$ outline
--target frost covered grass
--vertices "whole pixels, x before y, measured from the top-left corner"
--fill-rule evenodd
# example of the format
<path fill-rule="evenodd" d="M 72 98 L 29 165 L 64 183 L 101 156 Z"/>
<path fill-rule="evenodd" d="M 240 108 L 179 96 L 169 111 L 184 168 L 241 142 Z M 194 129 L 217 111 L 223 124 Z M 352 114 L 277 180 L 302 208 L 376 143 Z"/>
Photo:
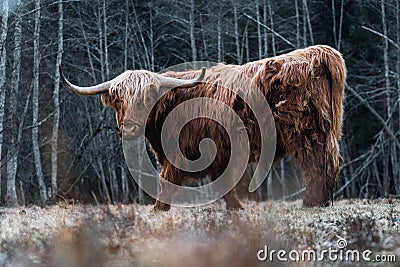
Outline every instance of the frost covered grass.
<path fill-rule="evenodd" d="M 245 210 L 236 212 L 227 212 L 222 201 L 205 207 L 193 208 L 173 208 L 167 213 L 153 213 L 150 205 L 107 205 L 99 206 L 67 205 L 63 204 L 41 208 L 35 206 L 27 208 L 0 208 L 0 265 L 13 266 L 198 266 L 264 266 L 267 262 L 258 262 L 256 253 L 266 245 L 274 250 L 285 249 L 312 249 L 317 251 L 336 246 L 336 242 L 339 237 L 346 239 L 348 249 L 369 249 L 376 253 L 398 255 L 398 263 L 400 259 L 400 200 L 379 200 L 375 201 L 357 200 L 346 200 L 335 203 L 334 207 L 324 208 L 303 208 L 300 201 L 290 202 L 244 202 Z M 290 263 L 295 266 L 308 266 L 309 263 Z M 283 265 L 275 260 L 274 265 Z M 338 267 L 346 263 L 337 263 Z"/>

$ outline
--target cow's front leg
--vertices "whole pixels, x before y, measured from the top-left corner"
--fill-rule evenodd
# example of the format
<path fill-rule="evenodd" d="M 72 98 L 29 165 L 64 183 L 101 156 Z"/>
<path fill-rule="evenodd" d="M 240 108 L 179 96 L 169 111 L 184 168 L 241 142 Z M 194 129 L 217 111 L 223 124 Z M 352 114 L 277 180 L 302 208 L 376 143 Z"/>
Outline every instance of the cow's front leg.
<path fill-rule="evenodd" d="M 240 174 L 239 170 L 233 169 L 229 171 L 225 177 L 218 177 L 214 184 L 214 188 L 220 193 L 223 194 L 223 197 L 226 203 L 226 209 L 229 210 L 242 210 L 243 208 L 237 195 L 236 190 L 236 184 L 234 184 L 237 179 L 234 179 Z M 227 192 L 225 191 L 230 188 L 233 188 L 229 191 Z M 224 181 L 220 180 L 222 179 L 226 179 Z"/>
<path fill-rule="evenodd" d="M 162 176 L 163 172 L 161 172 L 161 174 L 159 176 L 160 187 L 161 191 L 158 193 L 157 198 L 155 205 L 153 209 L 155 211 L 169 211 L 171 207 L 170 203 L 171 203 L 172 198 L 171 196 L 171 192 L 168 192 L 168 187 L 167 189 L 165 178 Z"/>
<path fill-rule="evenodd" d="M 229 210 L 243 210 L 243 208 L 237 196 L 236 192 L 236 188 L 234 188 L 230 191 L 223 197 L 226 203 L 226 209 Z"/>
<path fill-rule="evenodd" d="M 180 186 L 182 183 L 182 176 L 173 166 L 167 165 L 168 166 L 163 166 L 162 170 L 159 176 L 159 180 L 161 188 L 161 191 L 159 192 L 153 211 L 166 211 L 170 210 L 171 205 L 173 196 L 178 193 L 175 186 L 170 185 L 172 184 Z"/>

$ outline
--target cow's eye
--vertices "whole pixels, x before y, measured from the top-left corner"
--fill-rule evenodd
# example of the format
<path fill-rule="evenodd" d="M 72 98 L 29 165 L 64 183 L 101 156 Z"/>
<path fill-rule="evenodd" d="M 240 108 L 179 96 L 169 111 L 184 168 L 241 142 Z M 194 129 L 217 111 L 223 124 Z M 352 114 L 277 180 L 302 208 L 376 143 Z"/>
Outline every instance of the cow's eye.
<path fill-rule="evenodd" d="M 133 126 L 137 123 L 135 123 L 132 121 L 127 120 L 124 122 L 124 126 L 128 128 L 134 127 Z"/>

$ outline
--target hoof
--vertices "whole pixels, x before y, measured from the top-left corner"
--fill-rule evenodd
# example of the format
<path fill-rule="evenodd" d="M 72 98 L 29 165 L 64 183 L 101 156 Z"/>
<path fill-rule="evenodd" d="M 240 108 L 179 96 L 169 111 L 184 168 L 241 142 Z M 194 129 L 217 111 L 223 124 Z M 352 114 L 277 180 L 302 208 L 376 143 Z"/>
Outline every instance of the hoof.
<path fill-rule="evenodd" d="M 237 204 L 229 205 L 227 203 L 226 208 L 229 211 L 235 211 L 244 210 L 244 209 L 240 203 L 235 203 Z"/>
<path fill-rule="evenodd" d="M 303 198 L 303 206 L 306 207 L 326 207 L 330 206 L 331 202 L 331 194 L 328 193 L 331 191 L 325 190 L 318 190 L 315 185 L 314 187 L 309 185 L 307 188 L 306 194 Z"/>
<path fill-rule="evenodd" d="M 157 200 L 155 205 L 152 210 L 152 212 L 158 212 L 163 211 L 163 212 L 171 210 L 169 209 L 172 207 L 168 204 L 161 202 Z"/>
<path fill-rule="evenodd" d="M 330 206 L 330 200 L 324 201 L 313 201 L 308 199 L 304 199 L 303 202 L 303 206 L 308 208 L 317 207 L 326 207 Z"/>

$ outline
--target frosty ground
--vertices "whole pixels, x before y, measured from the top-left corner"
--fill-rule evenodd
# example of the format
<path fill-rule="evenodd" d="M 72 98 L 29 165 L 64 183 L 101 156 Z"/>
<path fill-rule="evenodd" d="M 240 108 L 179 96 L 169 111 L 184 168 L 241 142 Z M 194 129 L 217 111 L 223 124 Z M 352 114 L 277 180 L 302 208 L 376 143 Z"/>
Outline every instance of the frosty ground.
<path fill-rule="evenodd" d="M 261 266 L 268 265 L 309 266 L 310 262 L 289 262 L 283 263 L 276 260 L 260 262 L 257 258 L 257 252 L 267 245 L 269 249 L 301 250 L 312 249 L 318 252 L 324 249 L 335 248 L 338 238 L 344 238 L 347 243 L 346 249 L 371 250 L 375 254 L 396 255 L 397 262 L 392 263 L 362 262 L 358 263 L 334 262 L 336 266 L 400 266 L 400 200 L 384 199 L 380 200 L 344 200 L 335 202 L 333 207 L 323 208 L 302 208 L 301 201 L 285 202 L 270 201 L 258 203 L 244 200 L 245 211 L 227 212 L 222 201 L 206 206 L 194 208 L 172 208 L 170 212 L 154 213 L 151 205 L 109 205 L 97 206 L 62 204 L 40 208 L 36 206 L 15 208 L 0 208 L 0 265 L 13 266 L 210 266 Z"/>

